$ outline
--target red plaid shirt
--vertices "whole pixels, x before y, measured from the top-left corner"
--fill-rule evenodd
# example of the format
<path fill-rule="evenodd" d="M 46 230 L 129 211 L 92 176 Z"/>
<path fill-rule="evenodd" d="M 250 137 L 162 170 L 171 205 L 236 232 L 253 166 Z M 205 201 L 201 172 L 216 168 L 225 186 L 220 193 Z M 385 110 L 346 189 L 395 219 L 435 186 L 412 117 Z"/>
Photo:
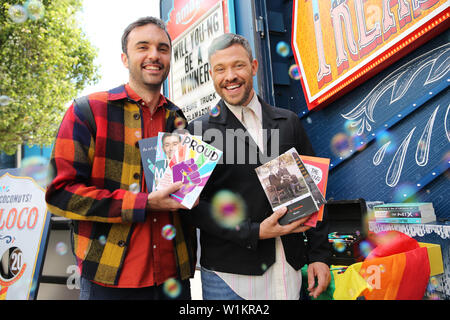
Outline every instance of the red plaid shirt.
<path fill-rule="evenodd" d="M 176 268 L 174 247 L 172 243 L 163 237 L 161 232 L 164 226 L 172 224 L 169 212 L 148 212 L 146 219 L 143 223 L 136 223 L 129 244 L 128 249 L 118 281 L 118 285 L 111 287 L 130 288 L 135 288 L 159 285 L 168 279 L 177 275 Z M 163 106 L 167 105 L 167 101 L 163 95 L 160 95 L 160 99 L 158 105 L 153 114 L 139 95 L 132 90 L 129 85 L 124 85 L 129 98 L 137 102 L 141 109 L 143 128 L 142 132 L 136 131 L 134 136 L 145 138 L 157 136 L 159 132 L 163 132 L 165 128 L 165 110 Z M 143 182 L 143 191 L 148 192 L 147 187 Z"/>
<path fill-rule="evenodd" d="M 65 114 L 55 141 L 50 166 L 55 175 L 46 192 L 46 198 L 49 212 L 66 217 L 73 220 L 73 250 L 81 269 L 81 275 L 90 280 L 103 284 L 117 286 L 126 261 L 132 254 L 128 254 L 130 246 L 134 247 L 133 232 L 138 224 L 142 226 L 146 221 L 151 222 L 153 214 L 146 210 L 148 192 L 131 192 L 128 187 L 135 183 L 143 186 L 144 180 L 140 154 L 137 141 L 142 138 L 135 132 L 143 132 L 142 110 L 138 105 L 127 93 L 124 85 L 109 91 L 89 95 L 89 103 L 97 125 L 96 137 L 91 134 L 88 123 L 80 110 L 72 105 Z M 196 244 L 195 230 L 185 221 L 181 213 L 167 214 L 169 219 L 160 223 L 170 222 L 176 228 L 176 237 L 171 242 L 175 255 L 176 272 L 179 278 L 186 279 L 193 275 L 195 270 Z M 158 112 L 163 111 L 165 121 L 164 127 L 169 133 L 175 129 L 174 123 L 175 117 L 184 117 L 179 109 L 168 100 Z M 160 283 L 166 275 L 153 276 L 159 272 L 155 267 L 152 273 L 153 279 L 144 279 L 145 284 L 152 282 Z M 159 266 L 164 269 L 165 258 L 161 258 Z"/>

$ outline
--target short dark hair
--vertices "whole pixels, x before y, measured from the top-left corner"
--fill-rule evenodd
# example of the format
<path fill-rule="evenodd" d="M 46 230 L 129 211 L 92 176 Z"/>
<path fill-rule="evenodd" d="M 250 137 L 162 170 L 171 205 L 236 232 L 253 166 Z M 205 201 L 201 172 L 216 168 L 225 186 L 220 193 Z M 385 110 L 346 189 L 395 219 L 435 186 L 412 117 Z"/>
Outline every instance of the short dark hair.
<path fill-rule="evenodd" d="M 126 27 L 122 36 L 122 49 L 123 53 L 127 54 L 127 51 L 128 37 L 131 31 L 137 27 L 145 26 L 145 25 L 149 24 L 153 24 L 157 26 L 165 32 L 168 37 L 170 45 L 171 48 L 172 44 L 172 41 L 165 24 L 161 19 L 155 17 L 149 16 L 145 17 L 140 18 Z"/>
<path fill-rule="evenodd" d="M 217 51 L 225 49 L 230 47 L 235 44 L 239 44 L 246 50 L 249 57 L 250 61 L 253 61 L 252 49 L 247 39 L 240 35 L 232 33 L 226 33 L 220 36 L 219 36 L 213 40 L 208 49 L 208 60 L 210 61 L 211 56 Z"/>

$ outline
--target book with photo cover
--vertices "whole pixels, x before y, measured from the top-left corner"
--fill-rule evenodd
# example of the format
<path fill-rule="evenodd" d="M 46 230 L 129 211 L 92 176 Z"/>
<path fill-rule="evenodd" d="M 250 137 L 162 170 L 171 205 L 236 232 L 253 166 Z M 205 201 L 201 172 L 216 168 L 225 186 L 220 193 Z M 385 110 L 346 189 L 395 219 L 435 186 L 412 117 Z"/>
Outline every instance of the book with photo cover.
<path fill-rule="evenodd" d="M 301 159 L 308 172 L 310 176 L 321 193 L 324 198 L 326 192 L 328 177 L 330 159 L 310 156 L 300 155 L 300 159 Z M 325 205 L 323 202 L 319 207 L 319 211 L 312 214 L 308 220 L 304 224 L 315 228 L 317 221 L 322 221 L 323 217 L 323 213 Z"/>
<path fill-rule="evenodd" d="M 296 149 L 292 148 L 285 153 L 255 169 L 262 186 L 274 212 L 282 207 L 286 206 L 288 210 L 284 216 L 279 221 L 280 225 L 285 225 L 304 217 L 311 215 L 319 210 L 317 203 L 320 203 L 320 199 L 315 200 L 312 192 L 301 171 L 301 167 L 298 163 L 299 158 Z"/>
<path fill-rule="evenodd" d="M 166 167 L 163 176 L 158 179 L 156 187 L 156 191 L 166 188 L 171 184 L 182 180 L 183 185 L 180 190 L 170 195 L 177 201 L 189 209 L 191 209 L 195 203 L 222 155 L 222 151 L 194 136 L 187 133 L 182 134 L 172 133 L 180 138 L 177 144 L 173 138 L 170 151 L 166 146 L 168 137 L 167 133 L 159 133 L 158 140 L 157 154 L 156 156 L 157 162 L 163 159 L 162 153 L 166 154 Z"/>
<path fill-rule="evenodd" d="M 149 192 L 153 191 L 155 188 L 154 180 L 156 168 L 156 162 L 155 164 L 156 156 L 156 151 L 158 136 L 138 140 L 141 157 L 142 164 L 144 169 L 144 175 L 147 188 Z"/>

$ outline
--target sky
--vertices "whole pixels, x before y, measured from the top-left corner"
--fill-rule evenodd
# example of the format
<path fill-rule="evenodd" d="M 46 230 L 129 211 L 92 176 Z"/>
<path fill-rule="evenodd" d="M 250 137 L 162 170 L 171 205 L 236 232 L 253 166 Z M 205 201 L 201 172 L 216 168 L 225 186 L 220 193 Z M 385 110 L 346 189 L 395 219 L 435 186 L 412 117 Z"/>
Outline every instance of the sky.
<path fill-rule="evenodd" d="M 123 65 L 121 59 L 121 37 L 124 30 L 130 23 L 143 16 L 160 16 L 159 9 L 160 0 L 83 0 L 83 11 L 79 13 L 78 19 L 81 27 L 90 41 L 92 45 L 98 49 L 98 56 L 95 62 L 99 69 L 100 80 L 97 84 L 86 87 L 80 95 L 80 96 L 99 91 L 105 91 L 118 86 L 128 81 L 128 70 Z"/>

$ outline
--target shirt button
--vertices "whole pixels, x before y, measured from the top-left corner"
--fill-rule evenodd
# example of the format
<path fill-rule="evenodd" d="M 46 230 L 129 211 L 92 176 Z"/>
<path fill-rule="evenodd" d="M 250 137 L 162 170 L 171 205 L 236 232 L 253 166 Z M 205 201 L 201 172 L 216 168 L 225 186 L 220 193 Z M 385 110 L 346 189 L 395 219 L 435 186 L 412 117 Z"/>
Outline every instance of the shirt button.
<path fill-rule="evenodd" d="M 153 249 L 156 249 L 156 245 L 153 245 Z"/>
<path fill-rule="evenodd" d="M 140 174 L 139 173 L 135 173 L 133 176 L 134 179 L 138 180 L 140 178 Z"/>
<path fill-rule="evenodd" d="M 157 222 L 157 219 L 155 218 L 152 220 L 155 222 Z"/>
<path fill-rule="evenodd" d="M 126 245 L 125 241 L 121 240 L 119 240 L 117 244 L 118 244 L 119 247 L 124 247 Z"/>
<path fill-rule="evenodd" d="M 140 118 L 140 114 L 139 113 L 135 113 L 133 116 L 135 120 L 139 120 Z"/>

